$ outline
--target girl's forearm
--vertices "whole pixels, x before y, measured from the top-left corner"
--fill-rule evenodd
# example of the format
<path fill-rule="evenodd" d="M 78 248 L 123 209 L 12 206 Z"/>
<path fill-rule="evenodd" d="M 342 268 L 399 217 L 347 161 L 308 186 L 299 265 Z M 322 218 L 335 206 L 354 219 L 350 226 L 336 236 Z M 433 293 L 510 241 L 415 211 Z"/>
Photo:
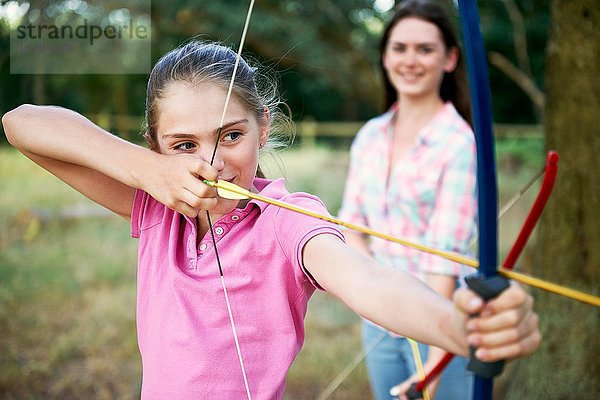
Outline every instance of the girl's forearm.
<path fill-rule="evenodd" d="M 410 274 L 395 270 L 378 268 L 382 271 L 371 277 L 370 282 L 365 285 L 364 289 L 369 291 L 373 302 L 382 305 L 378 307 L 374 303 L 365 311 L 363 316 L 392 331 L 430 345 L 442 348 L 456 354 L 465 355 L 467 351 L 467 346 L 464 336 L 457 325 L 457 311 L 452 302 L 440 296 L 421 281 Z"/>
<path fill-rule="evenodd" d="M 22 105 L 4 115 L 2 121 L 8 141 L 26 155 L 31 155 L 69 163 L 89 168 L 100 172 L 131 187 L 141 188 L 142 184 L 139 179 L 144 167 L 152 158 L 158 156 L 154 152 L 121 139 L 103 130 L 81 115 L 73 111 L 59 107 L 47 106 Z"/>
<path fill-rule="evenodd" d="M 305 266 L 317 281 L 327 290 L 339 298 L 354 311 L 363 317 L 389 330 L 425 343 L 440 347 L 452 352 L 463 355 L 468 351 L 464 333 L 460 331 L 455 321 L 459 319 L 458 312 L 450 301 L 440 296 L 423 282 L 408 273 L 379 266 L 371 259 L 350 248 L 333 235 L 319 235 L 308 242 L 304 249 L 303 258 Z"/>
<path fill-rule="evenodd" d="M 452 296 L 456 288 L 456 277 L 447 275 L 435 274 L 427 274 L 426 277 L 427 284 L 436 292 L 440 295 L 448 299 L 452 299 Z M 426 363 L 426 368 L 433 368 L 445 356 L 446 352 L 445 350 L 434 346 L 430 346 Z"/>

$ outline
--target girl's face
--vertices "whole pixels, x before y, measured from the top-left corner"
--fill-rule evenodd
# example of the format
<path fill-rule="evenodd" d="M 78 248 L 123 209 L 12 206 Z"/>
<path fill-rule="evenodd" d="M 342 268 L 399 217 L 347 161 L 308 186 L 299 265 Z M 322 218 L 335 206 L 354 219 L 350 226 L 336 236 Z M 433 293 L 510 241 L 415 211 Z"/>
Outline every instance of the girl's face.
<path fill-rule="evenodd" d="M 383 56 L 383 65 L 389 80 L 396 90 L 399 98 L 404 97 L 418 97 L 439 96 L 439 90 L 445 72 L 451 72 L 455 69 L 458 59 L 458 52 L 456 48 L 446 49 L 441 32 L 434 24 L 415 17 L 408 17 L 399 21 L 392 29 Z"/>
<path fill-rule="evenodd" d="M 218 130 L 226 97 L 226 91 L 218 86 L 209 84 L 193 85 L 183 82 L 170 83 L 159 105 L 157 132 L 158 151 L 163 154 L 193 154 L 210 164 L 217 139 Z M 227 109 L 213 166 L 218 172 L 218 179 L 226 180 L 247 189 L 251 189 L 258 164 L 259 149 L 267 139 L 269 131 L 268 122 L 260 124 L 255 113 L 242 104 L 236 97 L 232 95 Z M 224 208 L 232 209 L 232 201 L 222 201 Z M 224 209 L 220 212 L 230 211 Z"/>

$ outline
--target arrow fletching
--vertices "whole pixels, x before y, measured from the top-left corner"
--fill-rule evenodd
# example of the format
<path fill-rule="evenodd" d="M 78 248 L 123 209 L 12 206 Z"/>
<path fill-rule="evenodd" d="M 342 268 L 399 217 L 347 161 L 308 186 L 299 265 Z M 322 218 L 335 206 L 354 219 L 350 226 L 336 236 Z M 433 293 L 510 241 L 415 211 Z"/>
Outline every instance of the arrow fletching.
<path fill-rule="evenodd" d="M 217 194 L 221 197 L 226 199 L 237 200 L 247 199 L 250 198 L 249 191 L 227 181 L 222 180 L 216 181 L 212 181 L 204 180 L 204 183 L 210 186 L 217 188 Z"/>

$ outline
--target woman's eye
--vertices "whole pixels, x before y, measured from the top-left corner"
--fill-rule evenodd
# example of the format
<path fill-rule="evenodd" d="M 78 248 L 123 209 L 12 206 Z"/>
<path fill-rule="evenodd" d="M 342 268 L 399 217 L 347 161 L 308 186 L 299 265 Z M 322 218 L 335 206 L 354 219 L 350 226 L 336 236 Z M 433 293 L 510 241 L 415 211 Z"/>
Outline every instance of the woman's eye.
<path fill-rule="evenodd" d="M 190 142 L 183 142 L 185 143 L 178 144 L 178 145 L 174 147 L 174 149 L 179 150 L 183 150 L 188 151 L 193 149 L 197 146 L 194 143 Z"/>
<path fill-rule="evenodd" d="M 433 50 L 433 48 L 429 47 L 423 47 L 419 49 L 422 54 L 428 54 L 432 52 Z"/>

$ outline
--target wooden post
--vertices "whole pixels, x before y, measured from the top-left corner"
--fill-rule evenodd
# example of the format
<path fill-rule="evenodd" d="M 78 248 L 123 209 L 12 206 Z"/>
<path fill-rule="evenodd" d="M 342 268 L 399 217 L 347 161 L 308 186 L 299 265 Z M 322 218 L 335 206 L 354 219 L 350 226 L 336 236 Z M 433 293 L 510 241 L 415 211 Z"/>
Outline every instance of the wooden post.
<path fill-rule="evenodd" d="M 308 116 L 301 121 L 298 125 L 298 132 L 301 139 L 301 145 L 306 148 L 310 148 L 315 146 L 317 133 L 318 125 L 317 121 L 312 116 Z"/>

